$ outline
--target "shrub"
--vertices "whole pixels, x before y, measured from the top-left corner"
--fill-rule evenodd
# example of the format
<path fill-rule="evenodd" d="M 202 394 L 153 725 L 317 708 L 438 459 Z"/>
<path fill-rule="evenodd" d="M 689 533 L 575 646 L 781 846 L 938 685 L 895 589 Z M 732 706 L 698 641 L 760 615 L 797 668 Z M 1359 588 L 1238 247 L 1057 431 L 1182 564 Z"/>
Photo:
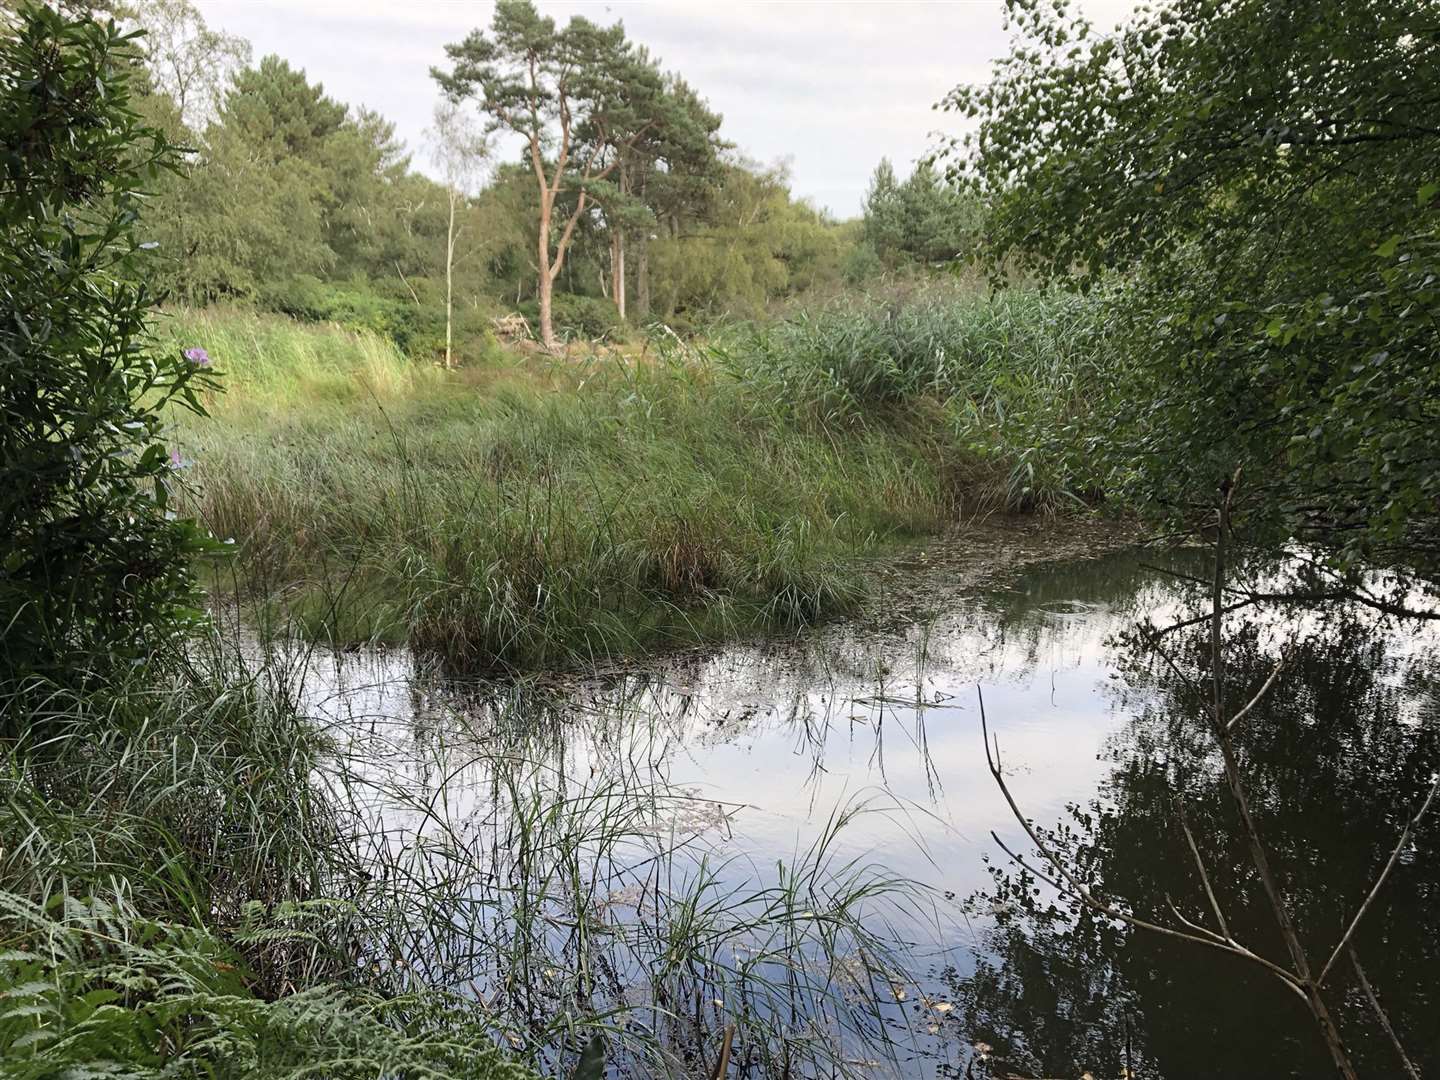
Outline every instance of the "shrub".
<path fill-rule="evenodd" d="M 612 302 L 601 298 L 564 293 L 556 293 L 553 298 L 552 316 L 557 333 L 567 336 L 594 340 L 614 335 L 624 327 Z M 520 311 L 535 326 L 538 319 L 538 306 L 532 301 L 520 305 Z"/>
<path fill-rule="evenodd" d="M 325 282 L 306 275 L 262 288 L 259 304 L 268 310 L 308 322 L 333 323 L 345 329 L 387 338 L 406 354 L 416 359 L 433 360 L 443 355 L 445 332 L 444 306 L 426 279 L 413 280 L 419 298 L 387 296 L 365 281 Z M 454 313 L 454 334 L 461 359 L 479 359 L 491 355 L 495 345 L 489 322 L 489 311 L 458 305 Z"/>
<path fill-rule="evenodd" d="M 134 65 L 131 36 L 91 20 L 75 21 L 36 4 L 21 8 L 14 33 L 0 41 L 0 173 L 6 190 L 0 204 L 0 285 L 7 309 L 0 331 L 0 615 L 5 643 L 0 679 L 35 673 L 55 676 L 91 663 L 91 657 L 139 658 L 154 641 L 194 616 L 190 558 L 210 545 L 198 526 L 167 513 L 169 453 L 162 437 L 162 416 L 171 401 L 201 412 L 197 393 L 211 378 L 203 349 L 159 351 L 146 330 L 156 298 L 138 276 L 148 249 L 137 230 L 144 185 L 176 165 L 177 153 L 159 130 L 145 126 L 132 107 Z"/>

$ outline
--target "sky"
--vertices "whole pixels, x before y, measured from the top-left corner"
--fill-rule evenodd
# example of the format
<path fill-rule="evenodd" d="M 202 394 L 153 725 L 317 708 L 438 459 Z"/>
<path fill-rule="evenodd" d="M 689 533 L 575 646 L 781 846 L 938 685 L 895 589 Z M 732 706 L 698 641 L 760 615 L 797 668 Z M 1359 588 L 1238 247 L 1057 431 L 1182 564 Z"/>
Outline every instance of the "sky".
<path fill-rule="evenodd" d="M 883 155 L 905 173 L 944 135 L 960 134 L 957 118 L 932 108 L 957 83 L 985 81 L 992 60 L 1006 52 L 1007 39 L 1000 0 L 599 0 L 538 3 L 539 10 L 561 22 L 578 13 L 602 24 L 623 21 L 630 39 L 647 46 L 666 69 L 679 72 L 724 118 L 721 134 L 760 164 L 789 163 L 793 191 L 842 218 L 859 214 L 870 175 Z M 256 59 L 275 52 L 323 84 L 327 94 L 348 104 L 369 106 L 393 122 L 420 169 L 428 169 L 423 139 L 438 95 L 428 70 L 446 62 L 443 46 L 490 22 L 494 4 L 480 0 L 195 0 L 209 25 L 249 39 Z M 1134 0 L 1082 0 L 1081 7 L 1100 27 L 1111 27 L 1132 9 Z"/>

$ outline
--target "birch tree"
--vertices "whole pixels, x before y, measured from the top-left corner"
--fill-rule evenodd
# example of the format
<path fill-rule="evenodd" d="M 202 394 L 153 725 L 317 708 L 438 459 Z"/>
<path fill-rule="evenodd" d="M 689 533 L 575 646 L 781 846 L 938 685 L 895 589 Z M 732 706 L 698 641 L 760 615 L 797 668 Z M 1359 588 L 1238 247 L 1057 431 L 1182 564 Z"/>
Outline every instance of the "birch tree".
<path fill-rule="evenodd" d="M 445 100 L 436 106 L 429 134 L 432 161 L 439 171 L 447 193 L 448 207 L 445 252 L 445 341 L 444 362 L 447 369 L 453 367 L 453 316 L 454 272 L 458 246 L 464 232 L 464 221 L 457 221 L 457 212 L 464 209 L 483 181 L 491 150 L 487 135 L 455 101 Z"/>

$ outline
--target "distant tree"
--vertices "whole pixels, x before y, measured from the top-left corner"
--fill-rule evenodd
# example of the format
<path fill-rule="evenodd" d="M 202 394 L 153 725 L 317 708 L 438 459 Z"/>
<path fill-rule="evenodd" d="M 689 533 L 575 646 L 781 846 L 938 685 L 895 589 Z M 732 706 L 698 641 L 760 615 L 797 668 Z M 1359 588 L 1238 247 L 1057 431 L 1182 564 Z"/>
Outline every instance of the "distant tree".
<path fill-rule="evenodd" d="M 622 163 L 622 183 L 625 189 L 646 211 L 617 232 L 616 241 L 619 270 L 615 291 L 622 319 L 624 315 L 626 235 L 633 235 L 636 241 L 636 313 L 643 319 L 651 313 L 649 243 L 653 228 L 666 228 L 673 234 L 684 225 L 703 220 L 712 212 L 725 175 L 722 152 L 729 147 L 718 135 L 721 119 L 682 78 L 672 74 L 665 79 L 660 115 L 656 126 L 645 133 Z"/>
<path fill-rule="evenodd" d="M 863 217 L 865 238 L 876 253 L 891 255 L 902 250 L 905 244 L 905 232 L 899 182 L 889 158 L 882 158 L 873 173 L 865 199 Z"/>
<path fill-rule="evenodd" d="M 948 184 L 929 164 L 921 162 L 904 183 L 899 183 L 888 159 L 882 159 L 873 175 L 864 206 L 864 238 L 889 268 L 908 263 L 938 265 L 953 262 L 973 253 L 980 226 L 979 204 L 973 195 Z"/>
<path fill-rule="evenodd" d="M 474 99 L 493 127 L 514 132 L 523 137 L 539 194 L 536 237 L 540 335 L 547 348 L 557 346 L 552 315 L 552 295 L 579 222 L 591 204 L 591 188 L 616 172 L 622 158 L 656 121 L 647 114 L 652 67 L 638 61 L 619 24 L 604 29 L 577 15 L 560 31 L 551 18 L 542 18 L 529 0 L 498 0 L 489 36 L 477 30 L 460 43 L 446 47 L 453 64 L 451 71 L 433 70 L 432 74 L 453 100 Z M 565 194 L 574 192 L 574 201 L 560 223 L 556 211 Z"/>
<path fill-rule="evenodd" d="M 303 70 L 293 68 L 277 55 L 266 55 L 257 67 L 246 69 L 236 77 L 221 110 L 221 123 L 242 136 L 249 147 L 262 152 L 276 164 L 290 157 L 318 163 L 324 142 L 342 129 L 347 115 L 346 106 L 326 96 L 322 85 L 309 83 Z"/>
<path fill-rule="evenodd" d="M 229 83 L 250 63 L 251 47 L 245 39 L 209 28 L 201 14 L 189 0 L 130 0 L 128 23 L 144 31 L 142 51 L 156 89 L 173 99 L 186 125 L 193 131 L 201 131 L 215 116 Z"/>
<path fill-rule="evenodd" d="M 234 79 L 214 121 L 207 128 L 187 182 L 165 195 L 168 220 L 164 246 L 180 254 L 185 262 L 176 288 L 190 300 L 205 301 L 224 296 L 255 297 L 294 278 L 362 273 L 376 267 L 389 276 L 401 239 L 399 187 L 409 165 L 389 123 L 364 109 L 353 114 L 279 57 L 269 56 Z"/>
<path fill-rule="evenodd" d="M 437 105 L 429 135 L 432 146 L 432 159 L 439 170 L 445 185 L 448 208 L 445 253 L 445 337 L 444 364 L 448 368 L 453 366 L 453 313 L 454 273 L 457 245 L 464 231 L 463 222 L 457 225 L 457 209 L 465 206 L 482 180 L 490 152 L 490 145 L 485 135 L 454 102 L 446 101 Z"/>

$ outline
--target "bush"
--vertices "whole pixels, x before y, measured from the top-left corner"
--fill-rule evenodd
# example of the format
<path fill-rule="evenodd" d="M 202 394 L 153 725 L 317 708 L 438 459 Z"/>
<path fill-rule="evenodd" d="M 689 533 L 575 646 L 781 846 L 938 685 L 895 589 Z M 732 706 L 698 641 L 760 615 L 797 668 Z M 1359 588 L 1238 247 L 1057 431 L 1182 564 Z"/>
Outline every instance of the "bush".
<path fill-rule="evenodd" d="M 201 412 L 197 393 L 211 378 L 203 349 L 158 351 L 146 328 L 156 298 L 138 278 L 149 245 L 141 242 L 137 221 L 144 185 L 176 166 L 177 154 L 161 132 L 145 125 L 132 107 L 133 51 L 130 36 L 91 20 L 74 21 L 36 4 L 20 10 L 14 34 L 0 40 L 0 166 L 7 190 L 0 204 L 0 288 L 8 309 L 0 331 L 0 615 L 5 641 L 0 678 L 65 674 L 100 657 L 139 659 L 155 642 L 195 616 L 190 558 L 210 545 L 198 526 L 167 513 L 169 453 L 162 437 L 162 419 L 171 401 Z"/>
<path fill-rule="evenodd" d="M 308 322 L 331 322 L 350 330 L 371 332 L 389 338 L 407 352 L 424 331 L 425 313 L 412 302 L 406 303 L 379 295 L 361 284 L 324 282 L 311 276 L 297 276 L 286 281 L 261 287 L 260 303 L 265 309 Z"/>
<path fill-rule="evenodd" d="M 420 278 L 412 282 L 421 298 L 386 296 L 365 281 L 325 282 L 306 275 L 262 288 L 260 303 L 265 309 L 308 322 L 333 323 L 345 329 L 385 337 L 414 359 L 435 360 L 443 355 L 445 332 L 444 300 L 436 297 L 429 281 Z M 457 306 L 453 314 L 456 350 L 463 360 L 489 357 L 495 346 L 487 312 L 472 306 Z"/>
<path fill-rule="evenodd" d="M 593 340 L 616 336 L 625 328 L 613 303 L 602 298 L 557 292 L 553 298 L 552 315 L 556 331 L 559 335 Z M 532 300 L 520 305 L 519 310 L 534 326 L 538 325 L 538 304 Z"/>

